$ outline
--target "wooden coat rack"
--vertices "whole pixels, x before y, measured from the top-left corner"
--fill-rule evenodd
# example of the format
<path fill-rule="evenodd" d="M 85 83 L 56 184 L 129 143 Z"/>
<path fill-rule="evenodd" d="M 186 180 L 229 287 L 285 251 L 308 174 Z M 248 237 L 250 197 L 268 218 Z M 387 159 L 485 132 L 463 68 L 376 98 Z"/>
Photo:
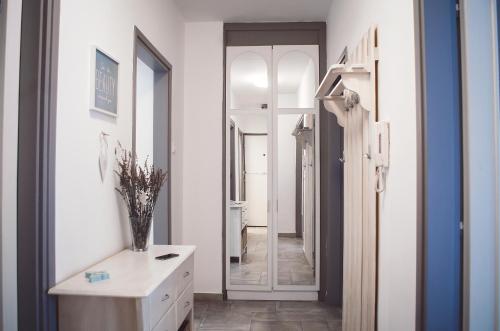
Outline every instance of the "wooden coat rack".
<path fill-rule="evenodd" d="M 338 122 L 344 129 L 344 237 L 343 298 L 343 330 L 375 330 L 377 262 L 377 192 L 382 192 L 385 187 L 383 182 L 385 170 L 388 166 L 389 149 L 388 122 L 378 122 L 377 95 L 377 67 L 379 59 L 376 27 L 371 27 L 348 59 L 346 63 L 331 66 L 317 91 L 316 98 L 322 100 L 327 110 L 336 115 Z"/>

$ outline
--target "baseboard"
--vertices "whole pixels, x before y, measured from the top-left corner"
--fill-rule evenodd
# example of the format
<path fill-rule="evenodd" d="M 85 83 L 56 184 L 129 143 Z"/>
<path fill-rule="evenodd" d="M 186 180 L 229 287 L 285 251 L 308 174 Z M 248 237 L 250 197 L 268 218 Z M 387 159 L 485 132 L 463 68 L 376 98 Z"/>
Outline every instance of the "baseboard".
<path fill-rule="evenodd" d="M 278 237 L 289 238 L 297 238 L 297 234 L 295 233 L 278 233 Z"/>
<path fill-rule="evenodd" d="M 223 301 L 223 294 L 221 293 L 194 293 L 194 300 L 201 301 Z"/>
<path fill-rule="evenodd" d="M 318 301 L 318 292 L 314 291 L 281 291 L 269 292 L 247 291 L 243 291 L 227 290 L 228 300 L 260 300 L 264 301 L 268 300 L 277 301 Z"/>

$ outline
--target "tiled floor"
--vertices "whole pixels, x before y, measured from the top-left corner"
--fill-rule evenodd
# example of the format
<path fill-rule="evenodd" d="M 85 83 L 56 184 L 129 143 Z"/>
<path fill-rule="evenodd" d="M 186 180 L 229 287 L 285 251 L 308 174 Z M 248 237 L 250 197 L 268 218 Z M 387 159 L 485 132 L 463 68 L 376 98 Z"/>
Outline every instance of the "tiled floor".
<path fill-rule="evenodd" d="M 341 310 L 319 302 L 262 301 L 226 301 L 220 302 L 210 301 L 195 301 L 194 309 L 195 321 L 195 330 L 204 330 L 267 331 L 341 331 Z"/>
<path fill-rule="evenodd" d="M 247 251 L 241 263 L 231 263 L 231 284 L 238 285 L 267 285 L 267 228 L 262 228 L 248 227 L 248 238 Z M 314 285 L 314 272 L 306 259 L 302 249 L 302 239 L 298 238 L 294 238 L 278 237 L 278 285 Z"/>
<path fill-rule="evenodd" d="M 307 260 L 303 250 L 303 239 L 297 238 L 278 237 L 278 285 L 314 285 L 315 280 L 314 271 Z"/>
<path fill-rule="evenodd" d="M 243 257 L 241 263 L 231 263 L 230 269 L 231 273 L 231 284 L 238 285 L 267 285 L 267 228 L 263 227 L 247 227 L 247 252 Z"/>

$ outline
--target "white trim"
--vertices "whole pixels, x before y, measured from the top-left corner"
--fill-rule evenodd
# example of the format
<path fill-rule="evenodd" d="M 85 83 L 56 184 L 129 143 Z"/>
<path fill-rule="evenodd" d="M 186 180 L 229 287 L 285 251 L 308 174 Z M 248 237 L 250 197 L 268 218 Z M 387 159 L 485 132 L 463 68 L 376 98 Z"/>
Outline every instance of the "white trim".
<path fill-rule="evenodd" d="M 228 113 L 241 114 L 245 114 L 266 113 L 270 111 L 269 109 L 253 108 L 242 108 L 244 109 L 237 108 L 229 109 L 228 107 L 227 111 Z"/>
<path fill-rule="evenodd" d="M 491 6 L 492 41 L 493 59 L 493 69 L 494 77 L 493 82 L 494 104 L 494 126 L 495 146 L 494 150 L 495 156 L 495 162 L 496 176 L 495 180 L 496 188 L 496 201 L 499 201 L 500 197 L 500 133 L 499 129 L 500 125 L 500 110 L 499 61 L 499 53 L 498 34 L 499 34 L 497 22 L 498 19 L 497 14 L 497 1 L 494 0 L 490 2 Z M 500 208 L 499 204 L 496 204 L 496 230 L 495 228 L 496 238 L 495 246 L 496 258 L 495 309 L 496 330 L 500 328 L 500 316 L 499 312 L 500 306 Z"/>
<path fill-rule="evenodd" d="M 247 291 L 229 291 L 228 289 L 227 294 L 229 300 L 257 300 L 280 301 L 318 301 L 318 292 L 305 291 L 301 292 L 296 291 L 292 292 L 284 291 L 265 292 Z"/>
<path fill-rule="evenodd" d="M 277 108 L 276 110 L 278 114 L 315 114 L 318 112 L 318 108 L 317 106 L 314 108 Z"/>
<path fill-rule="evenodd" d="M 240 47 L 226 47 L 226 106 L 226 159 L 226 199 L 225 203 L 226 221 L 226 289 L 229 291 L 234 290 L 253 293 L 251 291 L 270 291 L 272 288 L 271 275 L 272 265 L 270 252 L 272 249 L 272 238 L 271 234 L 273 230 L 272 223 L 272 212 L 268 209 L 268 251 L 267 276 L 268 274 L 267 284 L 263 285 L 237 285 L 231 284 L 229 244 L 230 242 L 230 200 L 228 194 L 230 191 L 230 152 L 229 147 L 230 121 L 232 115 L 254 115 L 262 116 L 263 114 L 267 115 L 268 121 L 268 169 L 267 173 L 268 179 L 268 197 L 271 197 L 272 169 L 270 163 L 272 159 L 272 133 L 270 129 L 272 126 L 272 103 L 271 92 L 268 93 L 268 110 L 256 109 L 231 109 L 231 83 L 231 66 L 234 60 L 243 53 L 252 52 L 262 56 L 268 67 L 268 81 L 271 82 L 272 68 L 272 46 Z"/>
<path fill-rule="evenodd" d="M 315 235 L 315 285 L 279 285 L 278 280 L 278 233 L 273 233 L 273 288 L 277 291 L 319 291 L 320 259 L 320 158 L 320 138 L 319 111 L 319 100 L 314 101 L 315 108 L 278 108 L 278 88 L 278 75 L 279 61 L 287 54 L 291 52 L 299 51 L 310 57 L 314 61 L 315 83 L 315 91 L 318 87 L 319 83 L 319 49 L 318 45 L 288 45 L 284 46 L 273 46 L 273 106 L 273 132 L 278 132 L 278 121 L 279 115 L 290 114 L 314 114 L 315 138 Z M 278 229 L 278 176 L 275 175 L 273 185 L 273 222 L 274 228 Z M 273 169 L 278 170 L 278 153 L 274 153 L 273 160 Z M 274 151 L 279 148 L 277 139 L 273 139 Z"/>

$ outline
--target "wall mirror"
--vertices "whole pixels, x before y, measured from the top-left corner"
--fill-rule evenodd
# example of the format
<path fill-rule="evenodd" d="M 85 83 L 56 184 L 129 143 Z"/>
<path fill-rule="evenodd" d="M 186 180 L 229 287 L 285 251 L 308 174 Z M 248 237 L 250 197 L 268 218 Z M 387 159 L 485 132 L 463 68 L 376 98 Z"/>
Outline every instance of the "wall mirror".
<path fill-rule="evenodd" d="M 226 62 L 226 190 L 226 285 L 229 297 L 243 299 L 258 296 L 263 298 L 270 295 L 294 297 L 299 292 L 311 299 L 316 298 L 319 285 L 319 187 L 319 147 L 318 104 L 314 97 L 319 75 L 317 46 L 306 45 L 284 46 L 228 47 Z"/>
<path fill-rule="evenodd" d="M 269 76 L 268 65 L 265 59 L 260 53 L 249 51 L 238 56 L 232 63 L 230 71 L 230 103 L 231 109 L 269 109 L 269 96 L 270 86 L 268 76 Z"/>
<path fill-rule="evenodd" d="M 268 165 L 270 161 L 268 148 L 269 142 L 267 119 L 266 115 L 231 115 L 229 125 L 229 145 L 230 177 L 229 236 L 230 284 L 235 285 L 243 285 L 260 286 L 268 284 L 268 222 Z"/>
<path fill-rule="evenodd" d="M 315 114 L 285 114 L 278 116 L 277 140 L 278 144 L 277 157 L 277 260 L 277 285 L 315 285 L 315 279 L 315 161 Z"/>

